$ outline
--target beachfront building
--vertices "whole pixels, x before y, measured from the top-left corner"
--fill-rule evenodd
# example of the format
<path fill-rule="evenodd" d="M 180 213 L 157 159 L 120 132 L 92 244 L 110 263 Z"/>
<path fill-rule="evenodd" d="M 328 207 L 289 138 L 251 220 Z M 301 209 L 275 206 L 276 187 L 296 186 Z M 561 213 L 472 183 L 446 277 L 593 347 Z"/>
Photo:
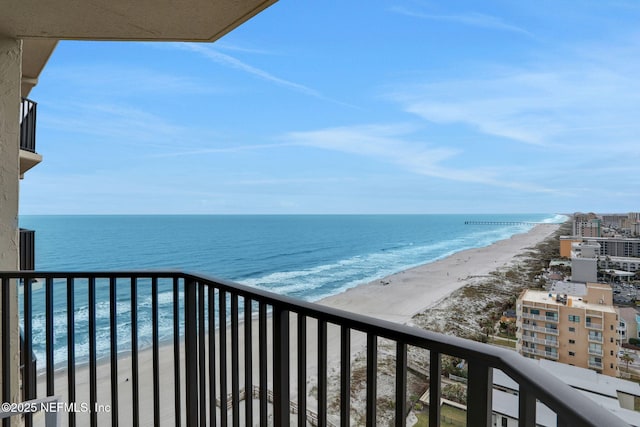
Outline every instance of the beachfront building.
<path fill-rule="evenodd" d="M 600 237 L 602 229 L 601 224 L 601 220 L 598 218 L 590 218 L 578 217 L 574 218 L 573 225 L 573 236 L 590 237 Z"/>
<path fill-rule="evenodd" d="M 600 247 L 598 243 L 589 240 L 585 242 L 573 243 L 572 245 L 571 260 L 571 277 L 573 281 L 585 283 L 590 282 L 597 282 L 597 257 Z"/>
<path fill-rule="evenodd" d="M 636 308 L 630 307 L 619 307 L 619 326 L 618 330 L 619 338 L 621 343 L 628 343 L 629 338 L 633 338 L 640 339 L 640 312 Z"/>
<path fill-rule="evenodd" d="M 611 376 L 618 376 L 617 353 L 620 346 L 617 339 L 618 315 L 613 305 L 612 288 L 608 285 L 591 283 L 585 284 L 573 282 L 558 283 L 548 291 L 526 290 L 517 298 L 517 349 L 523 356 L 536 359 L 542 358 L 580 367 L 592 369 L 600 373 Z"/>
<path fill-rule="evenodd" d="M 538 400 L 553 411 L 558 424 L 624 426 L 622 420 L 591 406 L 590 401 L 562 382 L 528 364 L 514 352 L 455 337 L 438 334 L 288 298 L 252 288 L 182 272 L 150 271 L 143 265 L 135 272 L 49 272 L 19 271 L 18 183 L 21 176 L 19 143 L 22 123 L 27 123 L 32 107 L 21 107 L 21 100 L 32 88 L 59 40 L 123 40 L 214 41 L 272 4 L 276 0 L 183 0 L 179 2 L 96 0 L 92 2 L 5 0 L 0 15 L 0 216 L 0 368 L 0 391 L 3 402 L 18 403 L 45 397 L 63 404 L 68 425 L 117 425 L 120 419 L 135 425 L 227 425 L 254 425 L 258 418 L 261 425 L 285 426 L 296 420 L 298 424 L 327 425 L 329 403 L 327 393 L 329 333 L 339 348 L 339 415 L 342 425 L 350 425 L 352 375 L 350 368 L 352 347 L 360 345 L 366 355 L 365 368 L 357 374 L 366 379 L 365 425 L 376 426 L 378 362 L 378 338 L 395 347 L 394 425 L 403 427 L 409 402 L 407 390 L 407 355 L 409 346 L 429 351 L 430 425 L 438 426 L 442 354 L 465 358 L 468 364 L 468 425 L 491 425 L 493 368 L 509 373 L 519 385 L 519 417 L 525 425 L 534 425 Z M 169 289 L 162 297 L 171 301 L 174 336 L 161 347 L 158 335 L 158 287 Z M 97 361 L 96 306 L 109 311 L 108 360 Z M 82 315 L 87 333 L 88 360 L 75 361 L 77 316 Z M 139 317 L 143 315 L 151 318 L 152 342 L 142 358 L 138 338 Z M 34 281 L 38 281 L 47 310 L 35 325 L 32 307 Z M 46 343 L 45 360 L 33 361 L 32 351 L 36 327 Z M 66 349 L 65 365 L 60 369 L 54 363 L 54 342 Z M 8 412 L 0 412 L 4 426 L 21 424 L 20 415 Z M 307 391 L 308 366 L 316 377 L 313 401 Z M 123 293 L 131 303 L 124 313 L 117 311 L 117 302 Z M 83 298 L 89 310 L 76 314 L 77 298 Z M 311 342 L 317 349 L 312 360 L 307 360 L 307 347 Z M 37 163 L 39 157 L 30 155 L 24 165 Z M 107 401 L 109 411 L 99 411 L 98 403 Z M 256 322 L 239 322 L 241 315 Z M 120 357 L 125 342 L 127 358 Z M 53 315 L 63 306 L 64 316 Z M 257 399 L 256 407 L 245 403 Z M 54 289 L 64 291 L 56 294 L 54 311 Z M 24 414 L 28 425 L 32 416 Z"/>

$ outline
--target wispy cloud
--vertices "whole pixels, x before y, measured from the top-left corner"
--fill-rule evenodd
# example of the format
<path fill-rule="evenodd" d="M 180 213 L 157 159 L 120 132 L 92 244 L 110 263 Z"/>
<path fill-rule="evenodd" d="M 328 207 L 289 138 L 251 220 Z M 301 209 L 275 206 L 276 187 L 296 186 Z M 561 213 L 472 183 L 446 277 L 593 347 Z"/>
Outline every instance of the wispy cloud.
<path fill-rule="evenodd" d="M 131 66 L 117 66 L 110 64 L 98 64 L 88 65 L 75 65 L 70 67 L 54 66 L 47 70 L 49 77 L 59 84 L 71 84 L 78 89 L 90 92 L 93 97 L 98 93 L 103 95 L 136 96 L 142 92 L 147 93 L 159 93 L 168 94 L 172 93 L 187 94 L 218 93 L 223 92 L 227 89 L 212 85 L 210 81 L 203 81 L 183 76 L 174 75 L 155 69 Z"/>
<path fill-rule="evenodd" d="M 393 12 L 417 18 L 438 21 L 442 21 L 456 23 L 481 28 L 519 33 L 533 38 L 533 34 L 523 28 L 505 22 L 501 19 L 497 17 L 489 15 L 473 12 L 465 14 L 453 15 L 432 14 L 414 11 L 400 6 L 390 8 Z"/>
<path fill-rule="evenodd" d="M 278 143 L 276 144 L 263 144 L 243 145 L 223 147 L 210 148 L 163 153 L 151 155 L 150 157 L 157 157 L 161 158 L 176 157 L 208 154 L 231 153 L 236 153 L 249 151 L 266 150 L 291 146 L 294 144 L 288 143 Z"/>
<path fill-rule="evenodd" d="M 539 59 L 528 66 L 519 68 L 486 69 L 474 79 L 462 80 L 447 80 L 434 83 L 409 85 L 395 91 L 389 97 L 401 105 L 403 109 L 433 123 L 442 124 L 465 124 L 481 133 L 521 143 L 560 147 L 579 143 L 583 146 L 615 140 L 614 148 L 627 149 L 632 141 L 636 141 L 640 125 L 637 120 L 640 110 L 640 83 L 636 77 L 640 72 L 640 43 L 636 43 L 631 50 L 633 55 L 618 56 L 614 53 L 603 53 L 595 59 L 591 50 L 588 58 L 572 51 L 569 57 Z M 624 51 L 628 53 L 631 47 L 625 46 Z"/>
<path fill-rule="evenodd" d="M 355 106 L 336 100 L 332 99 L 324 95 L 319 91 L 308 86 L 289 80 L 279 77 L 269 72 L 248 64 L 230 55 L 221 52 L 212 47 L 194 43 L 176 43 L 171 45 L 175 48 L 195 52 L 219 64 L 242 71 L 249 74 L 264 80 L 312 97 L 337 104 L 353 108 Z"/>
<path fill-rule="evenodd" d="M 471 169 L 460 169 L 448 167 L 444 163 L 463 153 L 457 150 L 439 147 L 416 140 L 414 135 L 415 127 L 404 125 L 370 125 L 366 126 L 337 127 L 303 132 L 291 132 L 284 136 L 285 140 L 299 145 L 342 152 L 360 156 L 368 157 L 393 164 L 412 173 L 453 181 L 476 183 L 509 188 L 532 192 L 551 192 L 555 191 L 535 184 L 521 183 L 504 177 L 496 170 L 475 168 Z"/>

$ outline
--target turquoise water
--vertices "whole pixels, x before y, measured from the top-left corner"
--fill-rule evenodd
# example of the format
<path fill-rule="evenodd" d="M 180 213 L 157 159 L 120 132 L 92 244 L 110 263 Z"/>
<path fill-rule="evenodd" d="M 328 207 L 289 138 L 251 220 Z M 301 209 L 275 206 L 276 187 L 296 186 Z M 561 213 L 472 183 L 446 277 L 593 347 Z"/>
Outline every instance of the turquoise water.
<path fill-rule="evenodd" d="M 552 214 L 497 215 L 358 215 L 152 216 L 20 216 L 20 227 L 36 230 L 36 269 L 43 271 L 96 271 L 178 269 L 235 281 L 281 294 L 313 301 L 408 268 L 433 261 L 466 249 L 484 246 L 530 229 L 532 225 L 464 225 L 465 221 L 499 221 L 562 222 L 566 217 Z M 97 306 L 98 338 L 98 353 L 108 351 L 108 303 L 107 288 L 98 288 L 98 301 L 105 300 Z M 43 302 L 40 289 L 34 292 L 34 331 L 35 351 L 40 361 L 44 359 L 44 331 Z M 88 309 L 82 298 L 76 298 L 77 358 L 86 357 L 88 349 L 85 333 Z M 56 309 L 56 354 L 56 362 L 66 360 L 66 350 L 62 344 L 66 338 L 64 297 L 56 300 Z M 160 287 L 160 336 L 171 337 L 172 330 L 170 289 Z M 150 343 L 150 300 L 139 300 L 141 343 Z M 130 306 L 127 295 L 123 292 L 118 301 L 118 314 L 126 320 Z M 123 329 L 121 347 L 127 349 L 127 333 Z"/>

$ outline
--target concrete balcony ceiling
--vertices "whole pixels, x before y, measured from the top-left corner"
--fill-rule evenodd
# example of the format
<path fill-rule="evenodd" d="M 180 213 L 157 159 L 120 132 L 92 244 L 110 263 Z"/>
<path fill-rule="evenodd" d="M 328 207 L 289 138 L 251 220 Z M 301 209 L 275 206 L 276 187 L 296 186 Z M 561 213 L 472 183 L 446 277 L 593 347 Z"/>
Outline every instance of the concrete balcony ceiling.
<path fill-rule="evenodd" d="M 2 11 L 0 18 L 0 34 L 8 37 L 24 39 L 34 38 L 88 40 L 151 40 L 174 41 L 214 41 L 274 3 L 276 0 L 49 0 L 2 0 Z"/>
<path fill-rule="evenodd" d="M 77 40 L 214 41 L 277 1 L 273 0 L 49 0 L 2 0 L 0 19 L 0 37 L 23 39 L 23 59 L 22 96 L 26 97 L 37 82 L 40 73 L 54 49 L 59 39 Z"/>

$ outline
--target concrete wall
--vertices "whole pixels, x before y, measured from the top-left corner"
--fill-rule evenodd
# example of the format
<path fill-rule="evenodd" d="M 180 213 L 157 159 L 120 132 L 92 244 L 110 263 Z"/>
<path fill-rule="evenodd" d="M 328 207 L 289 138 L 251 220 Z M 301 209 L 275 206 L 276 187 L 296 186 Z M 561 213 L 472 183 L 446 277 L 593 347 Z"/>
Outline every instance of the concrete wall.
<path fill-rule="evenodd" d="M 19 172 L 19 117 L 21 93 L 21 69 L 22 43 L 18 40 L 0 37 L 0 270 L 17 270 L 19 266 L 18 200 Z M 19 354 L 17 350 L 19 345 L 19 338 L 17 306 L 17 291 L 15 283 L 11 283 L 11 306 L 10 315 L 12 323 L 17 326 L 11 333 L 11 345 L 13 350 L 9 354 L 5 348 L 0 351 L 0 357 L 9 357 L 14 368 L 11 373 L 12 382 L 12 401 L 18 401 L 19 395 L 18 379 L 19 371 Z"/>

